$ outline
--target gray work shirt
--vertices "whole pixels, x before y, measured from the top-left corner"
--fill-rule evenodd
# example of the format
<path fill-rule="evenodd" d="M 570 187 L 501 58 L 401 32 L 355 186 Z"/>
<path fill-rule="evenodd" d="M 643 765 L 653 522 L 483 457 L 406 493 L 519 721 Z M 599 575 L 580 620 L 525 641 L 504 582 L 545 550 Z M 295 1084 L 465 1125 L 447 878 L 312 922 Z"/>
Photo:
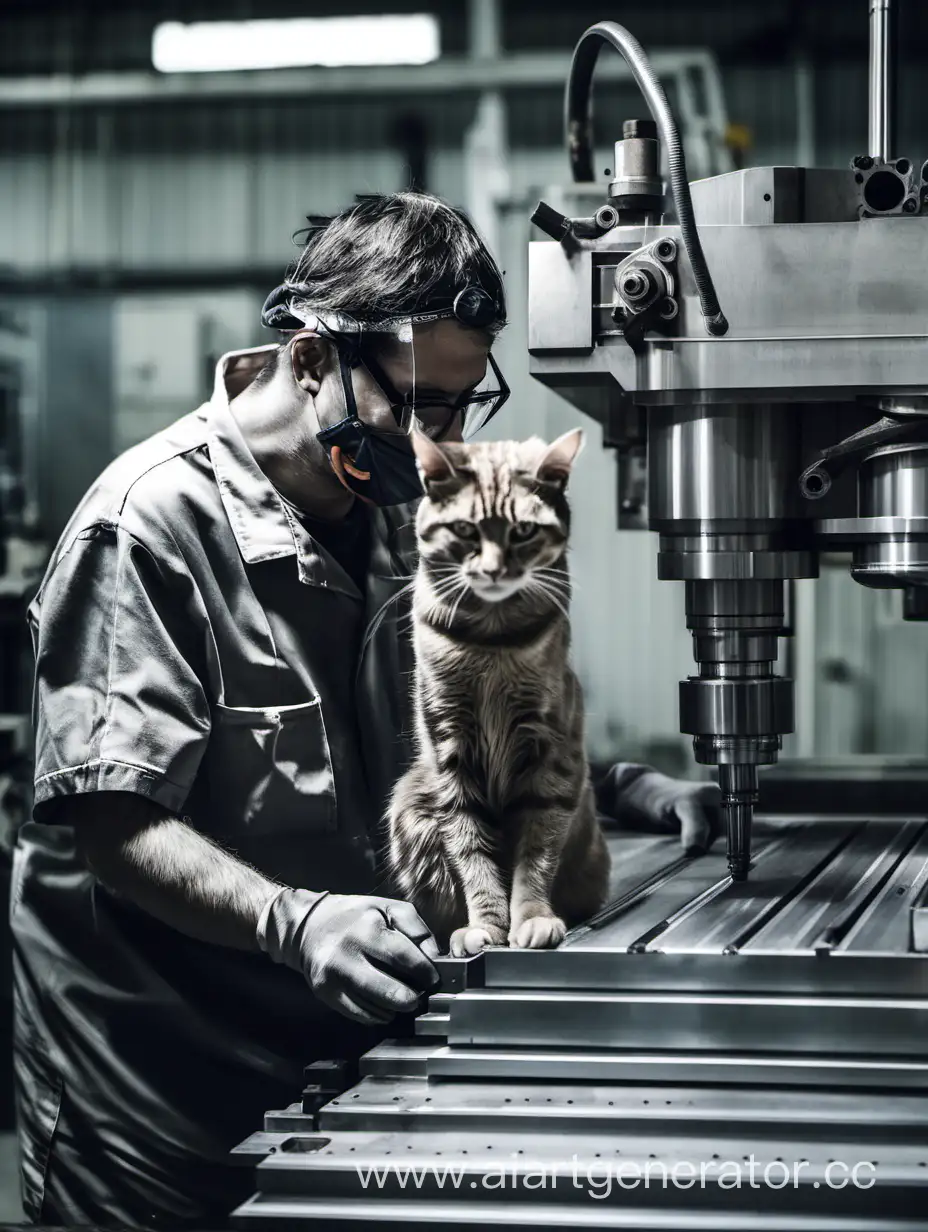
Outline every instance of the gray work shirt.
<path fill-rule="evenodd" d="M 80 793 L 127 790 L 155 801 L 271 877 L 293 886 L 365 893 L 381 890 L 373 853 L 387 792 L 406 762 L 410 652 L 401 592 L 414 570 L 413 506 L 370 512 L 371 559 L 365 595 L 301 524 L 250 455 L 228 403 L 268 358 L 261 348 L 223 357 L 211 402 L 114 461 L 86 496 L 61 538 L 30 614 L 37 664 L 35 822 L 24 828 L 15 859 L 12 918 L 17 954 L 17 1066 L 37 1093 L 27 1121 L 26 1177 L 39 1192 L 63 1092 L 72 1120 L 107 1125 L 100 1168 L 130 1160 L 134 1182 L 185 1217 L 199 1213 L 171 1195 L 170 1172 L 198 1185 L 197 1160 L 220 1163 L 236 1139 L 259 1128 L 264 1108 L 298 1096 L 302 1064 L 353 1040 L 351 1025 L 322 1008 L 299 975 L 264 958 L 191 941 L 106 890 L 79 864 L 69 829 L 48 823 L 50 801 Z"/>

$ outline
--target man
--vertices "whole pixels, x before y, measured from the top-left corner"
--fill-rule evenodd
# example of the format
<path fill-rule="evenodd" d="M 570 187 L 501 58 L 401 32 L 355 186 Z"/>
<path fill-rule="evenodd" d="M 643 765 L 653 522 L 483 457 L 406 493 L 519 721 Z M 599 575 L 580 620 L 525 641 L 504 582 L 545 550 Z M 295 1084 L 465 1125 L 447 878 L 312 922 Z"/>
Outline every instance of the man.
<path fill-rule="evenodd" d="M 408 642 L 396 609 L 414 565 L 413 502 L 421 493 L 408 433 L 414 428 L 451 440 L 501 407 L 508 391 L 489 349 L 506 316 L 500 272 L 465 216 L 430 196 L 402 194 L 365 199 L 313 232 L 292 277 L 268 297 L 263 320 L 284 333 L 281 344 L 223 357 L 211 402 L 115 461 L 85 497 L 62 536 L 30 614 L 36 657 L 36 821 L 23 829 L 15 861 L 11 913 L 15 942 L 15 1050 L 27 1215 L 41 1223 L 217 1227 L 253 1188 L 248 1169 L 231 1167 L 228 1150 L 260 1125 L 262 1112 L 295 1099 L 308 1060 L 362 1052 L 397 1014 L 409 1015 L 436 981 L 434 941 L 411 906 L 382 896 L 374 854 L 385 797 L 406 762 Z M 647 819 L 683 818 L 687 842 L 705 838 L 706 814 L 690 786 L 626 767 L 613 775 L 613 788 Z"/>

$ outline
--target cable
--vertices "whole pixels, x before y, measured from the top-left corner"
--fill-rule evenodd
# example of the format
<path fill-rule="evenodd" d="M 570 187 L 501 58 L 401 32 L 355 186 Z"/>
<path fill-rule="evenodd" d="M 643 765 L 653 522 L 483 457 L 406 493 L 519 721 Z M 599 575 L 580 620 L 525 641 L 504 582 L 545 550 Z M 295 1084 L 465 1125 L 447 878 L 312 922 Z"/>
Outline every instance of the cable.
<path fill-rule="evenodd" d="M 707 332 L 715 336 L 727 334 L 729 325 L 719 303 L 696 228 L 681 138 L 662 87 L 638 41 L 623 27 L 614 22 L 604 21 L 588 27 L 575 48 L 568 78 L 565 102 L 566 138 L 574 182 L 594 180 L 592 125 L 592 76 L 602 42 L 606 42 L 621 54 L 630 68 L 657 125 L 668 156 L 671 190 L 683 242 L 693 273 Z"/>

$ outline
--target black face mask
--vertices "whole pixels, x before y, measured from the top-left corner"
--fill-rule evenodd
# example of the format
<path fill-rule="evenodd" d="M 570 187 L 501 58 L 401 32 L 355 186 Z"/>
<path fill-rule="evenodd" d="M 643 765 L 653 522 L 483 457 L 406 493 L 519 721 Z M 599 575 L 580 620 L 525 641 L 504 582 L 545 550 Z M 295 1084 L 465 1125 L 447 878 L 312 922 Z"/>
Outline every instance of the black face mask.
<path fill-rule="evenodd" d="M 387 507 L 406 503 L 423 496 L 423 489 L 410 441 L 406 433 L 387 433 L 376 431 L 359 419 L 351 377 L 351 370 L 346 359 L 340 353 L 339 363 L 348 414 L 344 419 L 317 434 L 317 439 L 324 447 L 334 470 L 344 484 L 363 499 L 378 506 Z"/>

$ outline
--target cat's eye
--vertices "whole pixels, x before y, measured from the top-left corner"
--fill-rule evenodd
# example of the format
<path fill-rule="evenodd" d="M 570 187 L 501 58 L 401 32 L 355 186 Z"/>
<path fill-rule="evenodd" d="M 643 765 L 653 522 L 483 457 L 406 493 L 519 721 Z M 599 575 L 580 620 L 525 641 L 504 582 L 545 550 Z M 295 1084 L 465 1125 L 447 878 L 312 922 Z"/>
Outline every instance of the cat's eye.
<path fill-rule="evenodd" d="M 510 529 L 510 539 L 515 542 L 524 542 L 533 537 L 538 529 L 536 523 L 520 522 L 513 525 Z"/>
<path fill-rule="evenodd" d="M 478 529 L 474 523 L 463 521 L 456 521 L 451 524 L 451 531 L 460 538 L 472 540 L 480 536 Z"/>

